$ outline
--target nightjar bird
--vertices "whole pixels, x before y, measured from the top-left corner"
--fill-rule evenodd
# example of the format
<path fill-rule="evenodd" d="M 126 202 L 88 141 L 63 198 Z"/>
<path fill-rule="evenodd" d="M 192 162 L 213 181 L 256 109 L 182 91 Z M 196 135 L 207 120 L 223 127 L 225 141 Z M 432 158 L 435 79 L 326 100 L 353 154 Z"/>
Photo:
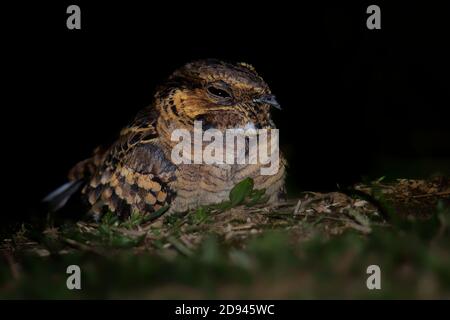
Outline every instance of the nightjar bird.
<path fill-rule="evenodd" d="M 270 202 L 277 201 L 284 191 L 285 160 L 280 153 L 279 169 L 275 175 L 260 175 L 261 164 L 175 164 L 171 159 L 171 150 L 177 142 L 171 140 L 172 130 L 182 128 L 192 132 L 195 120 L 203 122 L 203 129 L 212 128 L 220 130 L 250 126 L 254 128 L 275 128 L 270 113 L 271 107 L 280 108 L 268 86 L 251 65 L 244 63 L 233 64 L 216 60 L 208 59 L 189 63 L 174 72 L 156 92 L 153 103 L 139 112 L 131 123 L 121 131 L 116 141 L 106 148 L 97 148 L 92 157 L 78 163 L 69 173 L 70 182 L 51 193 L 44 201 L 51 203 L 54 209 L 62 208 L 72 194 L 81 188 L 81 194 L 88 204 L 90 213 L 98 217 L 109 210 L 124 218 L 136 211 L 149 215 L 164 206 L 170 205 L 169 212 L 181 212 L 203 205 L 218 203 L 228 199 L 230 191 L 236 184 L 248 177 L 253 179 L 255 189 L 265 189 Z"/>

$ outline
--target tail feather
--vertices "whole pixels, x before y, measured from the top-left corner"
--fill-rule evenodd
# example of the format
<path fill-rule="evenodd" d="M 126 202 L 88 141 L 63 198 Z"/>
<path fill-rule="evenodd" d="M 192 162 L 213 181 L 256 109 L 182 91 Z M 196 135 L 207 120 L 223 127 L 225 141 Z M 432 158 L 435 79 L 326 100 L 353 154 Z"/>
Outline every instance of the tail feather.
<path fill-rule="evenodd" d="M 69 181 L 47 195 L 42 201 L 48 205 L 48 209 L 53 212 L 57 211 L 63 207 L 74 193 L 77 192 L 83 183 L 83 180 L 77 180 L 75 181 Z"/>
<path fill-rule="evenodd" d="M 48 209 L 53 212 L 57 211 L 65 206 L 69 200 L 80 188 L 85 183 L 91 178 L 98 169 L 98 168 L 103 162 L 106 152 L 109 149 L 105 147 L 97 147 L 94 151 L 92 157 L 84 160 L 76 164 L 70 171 L 68 175 L 69 181 L 47 195 L 42 201 L 42 202 L 46 204 Z"/>

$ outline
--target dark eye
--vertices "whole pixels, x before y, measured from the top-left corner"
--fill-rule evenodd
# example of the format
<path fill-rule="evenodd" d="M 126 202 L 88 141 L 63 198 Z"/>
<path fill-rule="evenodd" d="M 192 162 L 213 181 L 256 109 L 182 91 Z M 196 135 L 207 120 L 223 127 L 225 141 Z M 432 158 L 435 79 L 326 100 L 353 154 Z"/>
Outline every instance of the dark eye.
<path fill-rule="evenodd" d="M 226 91 L 213 86 L 208 86 L 210 87 L 207 87 L 208 92 L 215 96 L 222 98 L 229 98 L 232 96 Z"/>

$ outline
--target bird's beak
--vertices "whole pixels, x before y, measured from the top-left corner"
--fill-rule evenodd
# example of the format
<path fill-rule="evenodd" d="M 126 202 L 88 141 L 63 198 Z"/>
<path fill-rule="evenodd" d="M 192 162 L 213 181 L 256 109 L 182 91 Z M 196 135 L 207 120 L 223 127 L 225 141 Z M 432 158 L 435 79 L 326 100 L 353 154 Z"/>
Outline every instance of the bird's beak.
<path fill-rule="evenodd" d="M 260 103 L 264 103 L 269 105 L 279 110 L 281 110 L 281 106 L 280 105 L 277 101 L 275 96 L 271 94 L 267 94 L 254 99 L 252 100 L 255 102 Z"/>

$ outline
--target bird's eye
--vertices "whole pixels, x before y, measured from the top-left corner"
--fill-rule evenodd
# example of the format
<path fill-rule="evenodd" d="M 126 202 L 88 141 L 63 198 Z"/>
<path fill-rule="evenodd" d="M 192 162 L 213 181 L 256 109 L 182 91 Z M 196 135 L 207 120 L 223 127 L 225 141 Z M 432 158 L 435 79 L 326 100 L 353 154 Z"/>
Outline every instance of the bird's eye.
<path fill-rule="evenodd" d="M 223 98 L 229 98 L 232 96 L 226 91 L 213 86 L 209 86 L 208 88 L 207 86 L 207 91 L 211 94 L 218 97 Z"/>

